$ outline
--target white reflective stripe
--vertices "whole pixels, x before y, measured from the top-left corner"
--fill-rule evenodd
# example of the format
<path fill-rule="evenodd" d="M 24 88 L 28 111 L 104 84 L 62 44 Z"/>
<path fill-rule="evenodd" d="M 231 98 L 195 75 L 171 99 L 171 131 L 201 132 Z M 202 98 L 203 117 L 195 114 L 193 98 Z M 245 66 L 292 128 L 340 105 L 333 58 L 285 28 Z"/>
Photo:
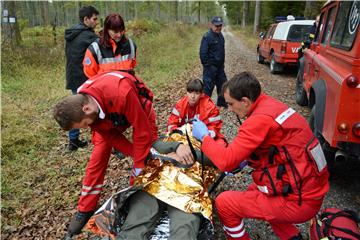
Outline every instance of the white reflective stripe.
<path fill-rule="evenodd" d="M 221 121 L 219 120 L 221 120 L 221 117 L 219 116 L 215 116 L 217 117 L 211 117 L 209 118 L 209 122 Z"/>
<path fill-rule="evenodd" d="M 79 93 L 79 92 L 83 87 L 84 84 L 90 84 L 94 81 L 92 80 L 86 80 L 81 86 L 77 88 L 77 93 Z"/>
<path fill-rule="evenodd" d="M 135 47 L 133 42 L 132 39 L 128 38 L 131 50 L 130 57 L 132 59 L 136 58 L 135 57 Z"/>
<path fill-rule="evenodd" d="M 286 110 L 278 116 L 275 120 L 275 121 L 281 125 L 284 121 L 286 121 L 289 117 L 295 113 L 295 110 L 291 108 L 289 108 Z"/>
<path fill-rule="evenodd" d="M 176 127 L 176 125 L 169 125 L 167 129 L 168 132 L 170 132 L 173 127 Z"/>
<path fill-rule="evenodd" d="M 216 135 L 215 131 L 211 130 L 209 130 L 209 131 L 211 138 L 214 138 Z"/>
<path fill-rule="evenodd" d="M 82 191 L 81 193 L 81 196 L 94 195 L 100 194 L 101 190 L 95 190 L 90 192 L 86 192 Z"/>
<path fill-rule="evenodd" d="M 242 220 L 240 224 L 241 225 L 239 225 L 235 227 L 229 228 L 231 227 L 226 227 L 225 225 L 223 226 L 224 230 L 232 232 L 238 231 L 242 229 L 244 225 L 244 221 Z"/>
<path fill-rule="evenodd" d="M 227 232 L 228 235 L 233 238 L 238 238 L 242 237 L 245 233 L 245 229 L 239 233 L 235 234 L 234 234 Z"/>
<path fill-rule="evenodd" d="M 268 194 L 269 192 L 267 186 L 261 186 L 257 185 L 257 188 L 262 192 Z"/>
<path fill-rule="evenodd" d="M 102 62 L 102 58 L 103 58 L 99 47 L 98 42 L 93 42 L 90 46 L 92 47 L 97 57 L 97 59 L 99 63 Z"/>
<path fill-rule="evenodd" d="M 174 114 L 174 115 L 179 117 L 180 115 L 179 111 L 175 108 L 173 108 L 171 113 Z"/>
<path fill-rule="evenodd" d="M 88 186 L 84 185 L 83 184 L 82 189 L 89 190 L 97 188 L 101 188 L 103 185 L 104 184 L 99 184 L 97 185 L 96 185 L 92 187 L 93 186 Z"/>
<path fill-rule="evenodd" d="M 125 77 L 121 75 L 121 74 L 113 72 L 109 72 L 111 73 L 107 73 L 106 75 L 110 75 L 118 77 L 122 79 L 123 78 Z"/>
<path fill-rule="evenodd" d="M 119 56 L 111 58 L 102 58 L 101 62 L 99 59 L 99 64 L 116 63 L 122 62 L 131 59 L 130 55 L 128 53 L 127 55 Z"/>

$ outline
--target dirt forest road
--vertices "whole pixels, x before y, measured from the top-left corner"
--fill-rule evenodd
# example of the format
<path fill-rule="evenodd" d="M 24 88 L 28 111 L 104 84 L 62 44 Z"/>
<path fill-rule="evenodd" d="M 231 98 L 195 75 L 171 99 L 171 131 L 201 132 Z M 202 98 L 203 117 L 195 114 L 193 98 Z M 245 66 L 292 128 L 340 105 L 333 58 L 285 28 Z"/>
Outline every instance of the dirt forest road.
<path fill-rule="evenodd" d="M 260 80 L 263 91 L 290 106 L 307 118 L 310 113 L 306 107 L 301 107 L 296 104 L 294 94 L 296 75 L 296 69 L 287 69 L 283 74 L 274 75 L 269 72 L 269 63 L 261 64 L 256 63 L 256 45 L 251 48 L 245 45 L 240 35 L 229 31 L 224 31 L 224 35 L 226 40 L 226 66 L 225 70 L 229 80 L 235 74 L 244 71 L 250 71 Z M 323 207 L 335 207 L 355 210 L 360 214 L 360 179 L 358 175 L 360 171 L 360 162 L 349 161 L 338 164 L 333 173 L 331 179 L 330 190 L 323 203 Z M 273 233 L 270 226 L 266 223 L 254 220 L 246 220 L 246 228 L 252 239 L 278 239 Z M 250 173 L 251 169 L 245 169 L 244 173 L 231 177 L 227 177 L 219 187 L 218 191 L 234 189 L 244 190 L 251 180 Z M 223 131 L 230 142 L 237 131 L 238 125 L 236 117 L 231 113 L 225 110 L 222 116 L 224 122 Z M 299 225 L 304 239 L 308 239 L 308 223 Z M 224 235 L 218 233 L 223 231 L 216 231 L 217 234 L 216 239 L 224 239 Z"/>

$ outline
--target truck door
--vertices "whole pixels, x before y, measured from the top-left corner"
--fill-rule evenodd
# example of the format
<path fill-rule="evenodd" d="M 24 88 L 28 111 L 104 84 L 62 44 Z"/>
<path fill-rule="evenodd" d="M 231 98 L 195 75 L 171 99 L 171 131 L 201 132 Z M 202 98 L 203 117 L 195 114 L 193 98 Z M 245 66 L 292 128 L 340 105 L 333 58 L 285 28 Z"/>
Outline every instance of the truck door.
<path fill-rule="evenodd" d="M 270 59 L 270 45 L 274 31 L 275 31 L 277 25 L 273 25 L 266 34 L 264 44 L 264 49 L 263 47 L 264 52 L 262 54 L 266 59 Z"/>

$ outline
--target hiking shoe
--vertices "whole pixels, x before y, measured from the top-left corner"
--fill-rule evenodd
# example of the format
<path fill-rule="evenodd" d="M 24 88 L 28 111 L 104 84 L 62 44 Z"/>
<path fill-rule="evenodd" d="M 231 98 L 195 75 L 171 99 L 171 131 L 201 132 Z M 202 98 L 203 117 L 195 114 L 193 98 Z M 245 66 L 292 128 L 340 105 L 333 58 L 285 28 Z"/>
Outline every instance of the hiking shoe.
<path fill-rule="evenodd" d="M 93 214 L 95 212 L 80 212 L 78 211 L 74 216 L 69 225 L 67 231 L 68 229 L 68 234 L 72 236 L 75 235 L 80 234 L 82 229 L 86 224 Z"/>
<path fill-rule="evenodd" d="M 78 139 L 70 139 L 69 143 L 68 148 L 70 151 L 75 151 L 79 148 L 83 148 L 87 146 L 88 144 L 88 142 L 86 141 L 82 141 Z"/>

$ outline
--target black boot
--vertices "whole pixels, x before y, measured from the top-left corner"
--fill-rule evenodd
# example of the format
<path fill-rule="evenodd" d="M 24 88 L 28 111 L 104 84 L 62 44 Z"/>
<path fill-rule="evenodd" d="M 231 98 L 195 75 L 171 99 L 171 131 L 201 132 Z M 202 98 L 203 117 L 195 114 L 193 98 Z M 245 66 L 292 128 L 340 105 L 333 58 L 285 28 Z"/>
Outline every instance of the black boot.
<path fill-rule="evenodd" d="M 70 151 L 75 151 L 79 148 L 83 148 L 87 146 L 88 144 L 88 142 L 86 141 L 82 141 L 78 139 L 70 139 L 69 143 L 68 148 Z"/>
<path fill-rule="evenodd" d="M 294 236 L 288 240 L 303 240 L 301 233 L 297 234 L 299 235 Z"/>
<path fill-rule="evenodd" d="M 77 212 L 74 216 L 69 225 L 67 230 L 68 232 L 67 234 L 72 236 L 80 234 L 82 229 L 86 224 L 93 214 L 95 212 Z"/>

